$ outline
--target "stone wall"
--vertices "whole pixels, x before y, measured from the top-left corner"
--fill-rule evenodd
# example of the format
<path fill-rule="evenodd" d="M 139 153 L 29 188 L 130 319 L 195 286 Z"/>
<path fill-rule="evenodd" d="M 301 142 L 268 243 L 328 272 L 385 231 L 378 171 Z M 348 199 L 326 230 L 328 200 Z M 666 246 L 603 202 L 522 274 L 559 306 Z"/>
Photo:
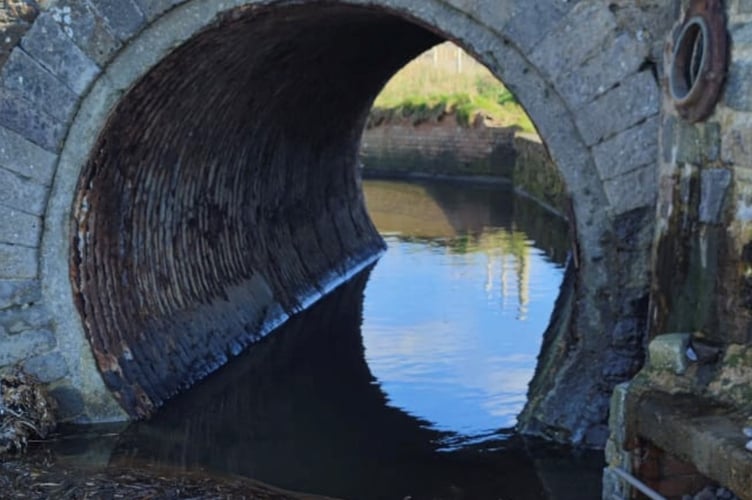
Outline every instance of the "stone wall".
<path fill-rule="evenodd" d="M 511 179 L 515 188 L 528 195 L 545 206 L 565 216 L 570 214 L 571 208 L 569 194 L 556 165 L 552 160 L 544 144 L 535 136 L 518 136 L 514 138 L 513 147 L 515 154 L 514 168 Z"/>
<path fill-rule="evenodd" d="M 365 173 L 393 175 L 404 175 L 415 172 L 431 175 L 452 175 L 512 177 L 515 155 L 513 144 L 515 132 L 513 127 L 507 128 L 487 126 L 481 118 L 466 126 L 458 124 L 454 114 L 450 114 L 438 120 L 427 120 L 414 124 L 409 121 L 390 122 L 367 127 L 363 134 L 361 149 Z"/>
<path fill-rule="evenodd" d="M 692 465 L 704 478 L 732 488 L 740 498 L 751 498 L 752 455 L 743 449 L 747 440 L 740 432 L 752 410 L 752 358 L 749 354 L 752 337 L 752 289 L 750 277 L 752 266 L 752 169 L 752 95 L 749 77 L 752 66 L 752 1 L 738 0 L 723 3 L 730 47 L 728 68 L 719 102 L 709 117 L 693 124 L 679 114 L 669 93 L 667 76 L 678 31 L 676 27 L 667 39 L 662 101 L 657 210 L 649 332 L 650 342 L 649 363 L 631 383 L 622 387 L 614 397 L 612 434 L 607 450 L 610 464 L 638 474 L 646 473 L 636 460 L 654 446 Z M 624 484 L 610 476 L 609 487 L 623 490 Z M 659 491 L 664 487 L 659 479 L 653 478 Z M 651 420 L 650 414 L 662 416 L 659 421 Z M 684 1 L 680 7 L 687 9 L 690 2 Z"/>
<path fill-rule="evenodd" d="M 498 127 L 486 125 L 479 114 L 470 126 L 459 125 L 452 114 L 438 121 L 430 120 L 414 124 L 409 121 L 381 124 L 367 127 L 362 137 L 361 154 L 364 174 L 374 176 L 444 176 L 486 180 L 500 180 L 510 182 L 519 190 L 531 196 L 543 204 L 563 214 L 569 210 L 565 185 L 560 173 L 539 137 L 531 134 L 519 135 L 514 127 Z"/>
<path fill-rule="evenodd" d="M 651 337 L 674 332 L 693 332 L 694 342 L 715 346 L 725 351 L 737 349 L 752 342 L 752 310 L 750 273 L 752 258 L 752 153 L 748 144 L 752 134 L 752 95 L 747 77 L 752 66 L 752 39 L 749 23 L 752 19 L 752 2 L 740 0 L 727 4 L 726 13 L 731 45 L 729 67 L 722 96 L 712 115 L 706 120 L 692 125 L 678 115 L 667 93 L 663 104 L 658 211 L 658 231 L 656 235 L 656 271 L 653 295 Z M 745 396 L 735 402 L 741 405 L 752 405 L 752 399 Z M 718 391 L 718 396 L 728 400 L 728 395 Z"/>

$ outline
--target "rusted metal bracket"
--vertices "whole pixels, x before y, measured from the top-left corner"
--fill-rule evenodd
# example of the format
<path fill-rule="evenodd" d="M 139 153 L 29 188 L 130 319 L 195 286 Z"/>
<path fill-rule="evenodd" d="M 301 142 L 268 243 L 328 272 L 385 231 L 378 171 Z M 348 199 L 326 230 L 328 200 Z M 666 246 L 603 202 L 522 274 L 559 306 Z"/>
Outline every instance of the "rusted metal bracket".
<path fill-rule="evenodd" d="M 728 38 L 722 0 L 692 0 L 680 25 L 668 45 L 666 51 L 669 57 L 668 82 L 670 96 L 678 113 L 686 120 L 693 123 L 706 119 L 712 112 L 719 98 L 726 74 L 728 59 Z"/>

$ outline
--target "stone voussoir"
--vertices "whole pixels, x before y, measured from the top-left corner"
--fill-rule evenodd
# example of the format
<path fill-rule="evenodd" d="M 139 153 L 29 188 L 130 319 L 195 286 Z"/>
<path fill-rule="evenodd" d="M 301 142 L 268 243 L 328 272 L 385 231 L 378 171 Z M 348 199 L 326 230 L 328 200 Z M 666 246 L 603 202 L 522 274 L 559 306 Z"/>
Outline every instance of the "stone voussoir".
<path fill-rule="evenodd" d="M 31 247 L 38 247 L 41 234 L 42 221 L 40 217 L 19 211 L 0 204 L 0 242 Z"/>
<path fill-rule="evenodd" d="M 35 144 L 17 133 L 0 126 L 0 166 L 33 181 L 43 185 L 50 185 L 54 174 L 57 156 Z"/>
<path fill-rule="evenodd" d="M 69 372 L 66 361 L 62 355 L 56 351 L 29 358 L 22 362 L 22 367 L 24 372 L 33 376 L 42 383 L 50 383 L 61 379 L 66 376 Z"/>
<path fill-rule="evenodd" d="M 530 51 L 553 29 L 561 22 L 571 8 L 568 3 L 551 0 L 526 2 L 523 8 L 518 8 L 516 13 L 503 28 L 504 33 L 523 50 Z"/>
<path fill-rule="evenodd" d="M 533 50 L 530 56 L 531 61 L 555 80 L 561 75 L 569 72 L 582 63 L 590 56 L 602 51 L 604 43 L 611 34 L 615 25 L 615 20 L 613 14 L 604 3 L 596 2 L 580 2 L 571 10 L 559 25 L 546 36 Z"/>
<path fill-rule="evenodd" d="M 0 316 L 0 324 L 2 324 L 7 335 L 17 335 L 27 331 L 38 330 L 46 330 L 51 329 L 52 323 L 52 319 L 48 311 L 43 305 L 37 304 L 33 304 L 4 310 L 2 316 Z"/>
<path fill-rule="evenodd" d="M 15 245 L 0 243 L 0 279 L 21 279 L 36 278 L 39 272 L 38 253 L 37 249 Z"/>
<path fill-rule="evenodd" d="M 603 181 L 612 216 L 617 216 L 634 209 L 654 205 L 657 194 L 657 174 L 654 165 L 646 165 L 619 176 Z"/>
<path fill-rule="evenodd" d="M 576 115 L 576 122 L 579 130 L 586 144 L 590 146 L 609 138 L 622 131 L 632 127 L 654 116 L 658 115 L 660 107 L 660 90 L 651 71 L 642 71 L 625 79 L 619 86 L 611 90 L 594 101 L 580 109 Z"/>
<path fill-rule="evenodd" d="M 73 41 L 69 36 L 64 33 L 63 28 L 53 17 L 52 13 L 46 12 L 41 14 L 22 41 L 21 47 L 39 62 L 49 71 L 66 84 L 68 88 L 78 95 L 82 95 L 99 73 L 100 69 Z"/>
<path fill-rule="evenodd" d="M 83 52 L 89 58 L 101 67 L 107 64 L 114 54 L 122 47 L 122 43 L 112 31 L 102 14 L 98 11 L 88 2 L 83 2 L 79 0 L 59 0 L 49 10 L 53 20 L 59 24 L 64 32 Z"/>
<path fill-rule="evenodd" d="M 154 19 L 168 10 L 176 6 L 185 2 L 187 0 L 135 0 L 141 10 L 149 21 Z"/>
<path fill-rule="evenodd" d="M 66 123 L 72 118 L 78 99 L 74 92 L 22 49 L 16 48 L 11 54 L 6 63 L 0 71 L 0 85 L 24 99 L 52 117 L 59 122 Z"/>
<path fill-rule="evenodd" d="M 658 146 L 657 141 L 659 130 L 659 117 L 653 117 L 638 126 L 628 129 L 593 147 L 593 154 L 601 179 L 608 180 L 620 176 L 645 165 L 655 165 L 658 158 Z"/>
<path fill-rule="evenodd" d="M 50 152 L 57 152 L 65 135 L 66 129 L 64 124 L 30 102 L 17 92 L 9 89 L 0 87 L 0 125 L 19 134 L 24 138 Z"/>
<path fill-rule="evenodd" d="M 609 45 L 602 51 L 597 51 L 594 56 L 566 71 L 555 80 L 556 89 L 570 106 L 575 109 L 579 108 L 603 94 L 630 75 L 638 72 L 641 66 L 649 55 L 650 47 L 644 40 L 639 40 L 631 33 L 620 33 L 610 41 Z"/>
<path fill-rule="evenodd" d="M 13 172 L 0 168 L 0 206 L 5 206 L 25 213 L 39 216 L 43 215 L 45 210 L 48 191 L 48 187 L 24 178 Z"/>
<path fill-rule="evenodd" d="M 134 0 L 89 0 L 95 8 L 104 18 L 114 34 L 122 41 L 126 41 L 138 32 L 146 24 L 146 17 Z"/>

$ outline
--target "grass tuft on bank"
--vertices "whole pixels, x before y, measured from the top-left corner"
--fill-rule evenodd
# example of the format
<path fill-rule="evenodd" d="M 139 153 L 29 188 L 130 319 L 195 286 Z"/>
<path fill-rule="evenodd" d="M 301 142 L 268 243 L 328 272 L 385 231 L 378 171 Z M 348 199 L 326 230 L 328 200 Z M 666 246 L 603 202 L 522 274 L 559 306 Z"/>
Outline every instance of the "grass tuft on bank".
<path fill-rule="evenodd" d="M 517 126 L 522 132 L 535 133 L 535 129 L 531 121 L 512 93 L 487 70 L 454 44 L 447 42 L 427 51 L 408 64 L 389 81 L 375 101 L 369 120 L 369 126 L 398 121 L 416 124 L 427 121 L 438 121 L 449 115 L 455 115 L 458 123 L 465 126 L 473 124 L 479 115 L 487 123 L 504 127 Z"/>

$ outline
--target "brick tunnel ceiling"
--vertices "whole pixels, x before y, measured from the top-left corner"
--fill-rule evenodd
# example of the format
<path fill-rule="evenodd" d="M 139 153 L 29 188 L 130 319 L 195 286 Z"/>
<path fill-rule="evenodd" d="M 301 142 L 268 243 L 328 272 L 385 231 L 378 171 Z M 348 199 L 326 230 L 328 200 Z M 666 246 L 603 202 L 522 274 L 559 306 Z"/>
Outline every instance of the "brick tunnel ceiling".
<path fill-rule="evenodd" d="M 125 410 L 135 417 L 147 415 L 167 398 L 201 378 L 258 337 L 262 325 L 277 312 L 299 309 L 301 298 L 317 292 L 333 274 L 373 255 L 384 245 L 367 217 L 357 183 L 355 166 L 361 131 L 373 99 L 390 76 L 416 55 L 442 40 L 426 29 L 385 12 L 352 7 L 319 6 L 237 10 L 171 53 L 125 94 L 108 121 L 81 176 L 75 203 L 71 269 L 75 297 L 101 373 Z"/>

